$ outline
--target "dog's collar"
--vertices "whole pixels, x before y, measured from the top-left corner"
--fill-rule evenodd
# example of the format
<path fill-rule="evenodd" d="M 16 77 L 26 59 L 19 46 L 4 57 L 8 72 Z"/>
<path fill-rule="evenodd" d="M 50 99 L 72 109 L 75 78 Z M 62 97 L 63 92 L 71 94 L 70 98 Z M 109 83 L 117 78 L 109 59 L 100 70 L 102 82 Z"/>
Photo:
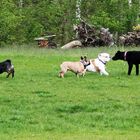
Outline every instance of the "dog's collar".
<path fill-rule="evenodd" d="M 124 60 L 126 61 L 127 52 L 128 51 L 124 52 Z"/>
<path fill-rule="evenodd" d="M 83 64 L 85 70 L 87 66 L 90 65 L 90 61 L 88 64 L 84 64 L 81 60 L 80 62 Z"/>
<path fill-rule="evenodd" d="M 91 64 L 90 61 L 89 63 L 84 65 L 84 69 L 86 69 L 87 66 Z"/>
<path fill-rule="evenodd" d="M 100 59 L 98 57 L 98 60 L 104 64 L 105 66 L 106 64 L 106 62 L 104 62 Z"/>

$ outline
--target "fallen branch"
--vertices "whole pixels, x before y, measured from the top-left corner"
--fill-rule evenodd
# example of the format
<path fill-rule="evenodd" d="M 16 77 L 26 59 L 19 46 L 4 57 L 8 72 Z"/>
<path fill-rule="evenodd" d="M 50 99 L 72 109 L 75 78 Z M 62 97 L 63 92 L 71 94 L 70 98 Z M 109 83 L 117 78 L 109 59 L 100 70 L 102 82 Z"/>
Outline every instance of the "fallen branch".
<path fill-rule="evenodd" d="M 82 45 L 81 41 L 77 40 L 73 40 L 75 41 L 72 41 L 68 43 L 61 47 L 61 49 L 68 49 L 72 48 L 81 47 Z"/>

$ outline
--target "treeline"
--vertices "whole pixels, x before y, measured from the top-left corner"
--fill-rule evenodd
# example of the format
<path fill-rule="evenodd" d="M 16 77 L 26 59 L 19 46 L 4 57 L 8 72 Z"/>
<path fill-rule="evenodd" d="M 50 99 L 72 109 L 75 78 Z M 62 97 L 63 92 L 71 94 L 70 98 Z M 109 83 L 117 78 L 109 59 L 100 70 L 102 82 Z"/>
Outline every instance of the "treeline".
<path fill-rule="evenodd" d="M 92 25 L 96 26 L 98 28 L 102 27 L 109 28 L 111 32 L 115 34 L 115 33 L 122 34 L 132 30 L 132 26 L 137 25 L 140 21 L 140 0 L 1 0 L 0 3 L 0 47 L 6 44 L 19 43 L 17 44 L 28 43 L 33 42 L 35 37 L 55 34 L 56 36 L 57 44 L 63 44 L 75 38 L 75 34 L 73 29 L 73 25 L 77 24 L 80 18 L 81 19 Z M 76 17 L 76 12 L 78 8 L 79 11 L 79 18 Z M 77 6 L 78 3 L 78 7 Z"/>

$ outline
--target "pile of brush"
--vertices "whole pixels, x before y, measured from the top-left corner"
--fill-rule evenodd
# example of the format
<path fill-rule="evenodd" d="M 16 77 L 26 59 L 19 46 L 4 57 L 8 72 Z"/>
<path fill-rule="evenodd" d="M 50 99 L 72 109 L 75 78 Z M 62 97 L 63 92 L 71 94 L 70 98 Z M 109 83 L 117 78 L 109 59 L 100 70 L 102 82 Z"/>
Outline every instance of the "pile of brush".
<path fill-rule="evenodd" d="M 135 46 L 140 45 L 140 30 L 138 31 L 128 32 L 128 33 L 123 35 L 119 37 L 119 41 L 120 45 L 128 46 L 131 45 L 137 45 Z"/>
<path fill-rule="evenodd" d="M 122 45 L 126 46 L 131 45 L 136 45 L 134 46 L 140 45 L 140 24 L 139 24 L 135 26 L 133 26 L 133 31 L 131 32 L 126 33 L 128 34 L 123 34 L 123 35 L 119 37 L 119 44 Z"/>
<path fill-rule="evenodd" d="M 81 42 L 84 47 L 89 46 L 93 47 L 96 46 L 112 46 L 114 44 L 113 35 L 110 33 L 108 27 L 107 29 L 105 28 L 97 29 L 93 26 L 89 25 L 84 22 L 82 22 L 78 25 L 74 26 L 74 29 L 76 33 L 76 39 L 80 41 L 81 41 Z"/>

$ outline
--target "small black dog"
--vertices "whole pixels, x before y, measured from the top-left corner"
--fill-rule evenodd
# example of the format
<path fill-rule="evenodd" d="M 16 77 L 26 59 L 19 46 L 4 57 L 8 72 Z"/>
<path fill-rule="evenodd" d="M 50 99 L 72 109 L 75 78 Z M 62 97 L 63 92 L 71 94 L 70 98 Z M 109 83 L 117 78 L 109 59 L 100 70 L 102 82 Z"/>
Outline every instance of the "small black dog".
<path fill-rule="evenodd" d="M 139 75 L 139 71 L 140 57 L 140 51 L 128 51 L 124 52 L 118 51 L 117 52 L 114 57 L 111 58 L 114 60 L 122 60 L 127 61 L 128 65 L 128 75 L 132 74 L 131 73 L 131 69 L 132 71 L 133 63 L 136 67 L 136 75 Z"/>
<path fill-rule="evenodd" d="M 11 63 L 11 60 L 7 59 L 9 60 L 6 60 L 2 62 L 0 62 L 0 74 L 4 72 L 7 72 L 9 74 L 5 77 L 8 78 L 11 73 L 12 75 L 12 79 L 14 76 L 14 71 L 15 73 L 14 67 Z"/>

